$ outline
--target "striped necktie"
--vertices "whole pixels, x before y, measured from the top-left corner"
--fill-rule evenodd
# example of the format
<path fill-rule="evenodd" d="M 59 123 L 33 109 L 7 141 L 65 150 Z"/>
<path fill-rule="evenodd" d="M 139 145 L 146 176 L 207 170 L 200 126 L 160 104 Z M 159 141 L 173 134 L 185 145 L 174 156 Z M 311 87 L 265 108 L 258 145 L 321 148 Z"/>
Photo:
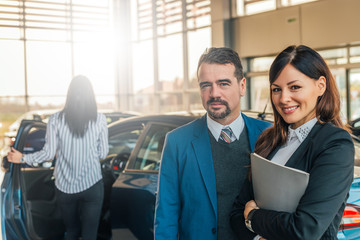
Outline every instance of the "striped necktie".
<path fill-rule="evenodd" d="M 231 143 L 232 141 L 231 136 L 232 138 L 233 133 L 231 129 L 232 128 L 227 127 L 225 128 L 224 128 L 221 130 L 220 139 L 228 143 Z"/>

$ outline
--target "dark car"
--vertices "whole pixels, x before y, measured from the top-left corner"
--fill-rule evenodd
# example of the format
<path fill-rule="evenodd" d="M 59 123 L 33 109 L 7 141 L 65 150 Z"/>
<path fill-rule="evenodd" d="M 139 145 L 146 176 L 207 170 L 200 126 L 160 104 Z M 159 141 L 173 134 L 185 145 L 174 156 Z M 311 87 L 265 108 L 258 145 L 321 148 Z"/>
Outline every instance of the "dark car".
<path fill-rule="evenodd" d="M 156 195 L 159 165 L 164 141 L 166 133 L 199 117 L 199 115 L 188 116 L 158 115 L 154 116 L 135 117 L 116 122 L 109 125 L 109 154 L 106 159 L 101 161 L 105 187 L 105 195 L 101 221 L 98 233 L 98 239 L 110 239 L 112 231 L 125 228 L 129 228 L 137 239 L 153 239 L 153 231 L 154 209 Z M 24 165 L 10 164 L 2 185 L 1 200 L 1 221 L 3 240 L 10 239 L 62 239 L 64 230 L 56 204 L 54 188 L 53 167 L 47 168 L 41 167 L 35 168 Z M 359 239 L 360 235 L 360 181 L 358 168 L 360 156 L 360 146 L 358 138 L 353 136 L 356 150 L 355 163 L 355 177 L 352 185 L 348 202 L 343 218 L 343 223 L 338 233 L 339 239 Z M 15 148 L 30 152 L 39 148 L 39 142 L 43 141 L 46 125 L 40 122 L 26 121 L 20 127 L 15 144 Z M 257 118 L 265 117 L 266 121 L 271 121 L 271 115 L 244 111 L 249 116 Z"/>
<path fill-rule="evenodd" d="M 360 137 L 360 118 L 357 118 L 357 119 L 350 121 L 349 124 L 351 127 L 353 134 L 359 137 Z"/>
<path fill-rule="evenodd" d="M 166 133 L 175 128 L 196 119 L 196 116 L 185 116 L 164 115 L 160 116 L 135 117 L 119 121 L 109 125 L 109 156 L 101 162 L 103 171 L 105 190 L 103 210 L 97 239 L 111 239 L 111 228 L 129 228 L 138 239 L 152 239 L 152 229 L 158 168 L 163 145 Z M 26 165 L 8 164 L 5 157 L 2 165 L 6 171 L 3 178 L 1 196 L 1 223 L 3 240 L 10 239 L 62 239 L 64 234 L 64 228 L 59 210 L 56 204 L 55 188 L 53 174 L 53 165 L 44 167 L 43 165 L 36 167 Z M 43 146 L 46 129 L 46 123 L 39 121 L 23 120 L 19 128 L 14 147 L 24 153 L 29 153 L 40 150 Z M 126 164 L 126 170 L 119 176 Z"/>
<path fill-rule="evenodd" d="M 10 147 L 14 144 L 19 127 L 22 120 L 28 120 L 41 121 L 47 123 L 50 116 L 56 112 L 61 111 L 58 109 L 50 109 L 46 110 L 38 110 L 30 111 L 25 113 L 19 117 L 9 127 L 8 131 L 4 133 L 4 145 L 2 149 L 0 149 L 0 158 L 4 157 L 6 153 L 10 151 Z M 99 110 L 99 112 L 103 113 L 106 118 L 107 124 L 110 124 L 116 121 L 127 118 L 135 116 L 139 116 L 140 114 L 136 112 L 119 112 L 108 110 Z"/>
<path fill-rule="evenodd" d="M 8 131 L 4 133 L 4 136 L 11 141 L 9 145 L 12 145 L 15 140 L 15 137 L 17 133 L 19 127 L 22 120 L 33 120 L 47 122 L 49 117 L 56 112 L 60 111 L 60 109 L 48 109 L 46 110 L 35 110 L 27 112 L 23 114 L 14 121 L 9 127 Z M 139 113 L 133 112 L 119 112 L 108 110 L 100 110 L 98 111 L 102 113 L 106 116 L 106 120 L 108 124 L 126 118 L 140 115 Z"/>

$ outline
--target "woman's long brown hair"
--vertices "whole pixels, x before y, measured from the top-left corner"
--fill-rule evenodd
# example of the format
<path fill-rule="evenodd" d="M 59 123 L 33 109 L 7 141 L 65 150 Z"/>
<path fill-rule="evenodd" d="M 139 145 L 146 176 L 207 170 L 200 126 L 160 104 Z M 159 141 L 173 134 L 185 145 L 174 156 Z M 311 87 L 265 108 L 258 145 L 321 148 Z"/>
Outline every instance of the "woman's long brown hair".
<path fill-rule="evenodd" d="M 302 73 L 316 81 L 322 76 L 326 78 L 326 89 L 323 95 L 318 98 L 316 106 L 316 115 L 321 123 L 333 123 L 334 125 L 349 131 L 349 130 L 342 122 L 340 116 L 340 97 L 335 80 L 323 58 L 314 50 L 304 45 L 300 45 L 298 46 L 289 46 L 280 53 L 277 56 L 271 66 L 269 73 L 269 77 L 270 85 L 276 80 L 284 68 L 289 64 L 290 64 Z M 272 100 L 272 92 L 270 88 L 270 94 L 271 102 L 274 114 L 274 125 L 263 132 L 260 136 L 255 146 L 255 152 L 264 157 L 267 157 L 277 146 L 285 144 L 287 137 L 287 133 L 289 124 L 286 123 L 276 109 Z"/>

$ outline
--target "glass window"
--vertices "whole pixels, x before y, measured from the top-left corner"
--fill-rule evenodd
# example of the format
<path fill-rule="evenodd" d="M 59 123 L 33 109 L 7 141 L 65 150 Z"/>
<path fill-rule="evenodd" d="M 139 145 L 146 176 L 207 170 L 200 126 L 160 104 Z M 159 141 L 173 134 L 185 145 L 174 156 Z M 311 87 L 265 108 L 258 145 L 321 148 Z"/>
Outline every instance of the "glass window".
<path fill-rule="evenodd" d="M 204 52 L 207 48 L 211 47 L 211 29 L 209 28 L 202 28 L 204 29 L 199 29 L 195 31 L 189 31 L 188 34 L 188 54 L 189 84 L 189 88 L 192 89 L 197 89 L 199 88 L 197 76 L 197 69 L 198 61 L 200 57 Z"/>
<path fill-rule="evenodd" d="M 271 65 L 275 58 L 275 56 L 271 57 L 261 57 L 255 58 L 250 60 L 250 63 L 251 71 L 254 72 L 269 71 Z"/>
<path fill-rule="evenodd" d="M 347 49 L 345 48 L 340 48 L 336 49 L 332 49 L 319 51 L 317 52 L 324 58 L 328 65 L 345 64 L 347 63 Z"/>
<path fill-rule="evenodd" d="M 152 0 L 138 0 L 136 1 L 130 1 L 131 3 L 130 7 L 131 9 L 131 18 L 133 22 L 132 23 L 132 39 L 134 40 L 147 39 L 152 37 L 153 35 L 152 28 L 153 30 L 153 23 Z"/>
<path fill-rule="evenodd" d="M 21 32 L 22 32 L 20 28 L 11 27 L 0 27 L 0 38 L 5 39 L 20 39 L 21 37 Z"/>
<path fill-rule="evenodd" d="M 347 101 L 346 78 L 346 70 L 342 68 L 338 69 L 331 69 L 331 73 L 332 73 L 335 79 L 340 95 L 340 115 L 344 122 L 346 122 L 347 116 Z"/>
<path fill-rule="evenodd" d="M 132 99 L 133 101 L 133 107 L 134 111 L 143 113 L 144 114 L 149 114 L 155 112 L 155 97 L 153 87 L 152 85 L 151 87 L 144 89 L 138 92 L 134 95 Z"/>
<path fill-rule="evenodd" d="M 285 7 L 288 6 L 301 4 L 309 2 L 318 1 L 316 0 L 236 0 L 236 7 L 237 15 L 240 16 L 254 14 L 267 11 L 274 10 L 277 8 Z"/>
<path fill-rule="evenodd" d="M 0 89 L 0 96 L 15 96 L 24 95 L 25 91 L 25 87 L 24 59 L 23 50 L 24 52 L 23 42 L 19 41 L 0 40 L 0 78 L 2 83 Z"/>
<path fill-rule="evenodd" d="M 350 93 L 350 120 L 353 120 L 360 117 L 360 69 L 351 69 L 349 73 Z"/>
<path fill-rule="evenodd" d="M 155 1 L 147 0 L 139 0 L 135 1 L 131 1 L 132 41 L 133 56 L 132 67 L 133 71 L 132 80 L 132 92 L 137 95 L 133 97 L 133 104 L 135 111 L 145 110 L 141 113 L 147 113 L 154 109 L 156 112 L 173 111 L 197 108 L 199 100 L 191 107 L 192 101 L 188 101 L 193 97 L 187 89 L 192 89 L 191 92 L 198 87 L 196 74 L 197 62 L 200 56 L 206 48 L 211 46 L 211 29 L 210 0 L 159 0 Z M 163 107 L 166 100 L 176 103 L 165 110 Z M 139 103 L 151 103 L 152 105 L 141 106 Z M 146 42 L 146 47 L 139 49 L 139 46 Z M 157 10 L 153 16 L 153 9 Z M 149 94 L 145 96 L 142 93 Z M 187 64 L 186 68 L 183 64 Z"/>
<path fill-rule="evenodd" d="M 186 9 L 187 13 L 186 12 L 187 20 L 187 28 L 190 29 L 194 29 L 205 26 L 209 26 L 211 24 L 210 9 L 211 11 L 210 5 L 210 1 L 208 0 L 196 1 L 191 0 L 187 0 L 187 5 Z"/>
<path fill-rule="evenodd" d="M 133 89 L 134 93 L 138 93 L 146 91 L 148 93 L 150 92 L 153 93 L 154 87 L 154 72 L 153 49 L 153 41 L 144 41 L 137 43 L 132 44 L 132 54 L 133 58 L 132 65 L 132 79 Z M 150 90 L 151 87 L 152 92 Z"/>
<path fill-rule="evenodd" d="M 158 57 L 159 65 L 158 69 L 159 75 L 159 81 L 163 83 L 159 83 L 159 91 L 165 91 L 165 92 L 182 90 L 183 86 L 183 55 L 182 38 L 182 34 L 177 34 L 173 35 L 170 35 L 166 37 L 162 37 L 158 39 Z"/>
<path fill-rule="evenodd" d="M 26 29 L 26 35 L 27 39 L 34 40 L 40 40 L 59 41 L 66 41 L 68 38 L 68 34 L 66 31 L 62 30 L 56 30 L 46 29 L 48 30 L 40 29 L 36 29 L 28 28 L 30 29 Z"/>
<path fill-rule="evenodd" d="M 134 167 L 134 169 L 143 170 L 159 170 L 160 161 L 164 143 L 166 135 L 166 133 L 175 128 L 171 126 L 155 125 L 155 124 L 150 127 L 149 132 L 147 132 L 146 136 L 137 155 Z"/>
<path fill-rule="evenodd" d="M 160 99 L 160 106 L 161 112 L 165 112 L 163 113 L 169 112 L 173 112 L 180 111 L 184 109 L 183 104 L 183 98 L 181 93 L 173 93 L 169 94 L 161 94 Z"/>
<path fill-rule="evenodd" d="M 47 108 L 48 109 L 62 109 L 64 105 L 66 100 L 66 96 L 65 95 L 61 96 L 57 96 L 51 95 L 42 94 L 42 96 L 29 96 L 28 99 L 28 104 L 31 106 L 40 106 L 40 105 Z"/>
<path fill-rule="evenodd" d="M 264 0 L 260 1 L 254 1 L 250 2 L 250 1 L 245 2 L 245 3 L 249 3 L 245 5 L 245 13 L 248 15 L 266 11 L 273 10 L 276 8 L 276 4 L 274 0 Z"/>
<path fill-rule="evenodd" d="M 41 150 L 43 147 L 45 143 L 46 128 L 36 127 L 32 127 L 26 136 L 23 151 L 24 154 L 30 154 Z M 48 168 L 52 166 L 53 165 L 52 160 L 54 159 L 48 159 L 48 161 L 45 161 L 41 163 L 35 163 L 31 166 L 26 164 L 22 164 L 22 167 L 41 167 Z"/>
<path fill-rule="evenodd" d="M 259 76 L 255 77 L 252 77 L 251 80 L 250 86 L 251 95 L 250 93 L 251 99 L 251 106 L 250 108 L 251 110 L 263 112 L 264 110 L 269 111 L 271 111 L 270 97 L 269 92 L 269 81 L 267 76 Z M 242 98 L 242 102 L 243 100 L 245 98 Z"/>
<path fill-rule="evenodd" d="M 353 63 L 359 63 L 360 61 L 360 46 L 356 47 L 351 47 L 350 50 L 350 62 Z"/>
<path fill-rule="evenodd" d="M 288 6 L 300 4 L 309 2 L 318 1 L 316 0 L 281 0 L 281 5 L 284 6 Z"/>
<path fill-rule="evenodd" d="M 27 61 L 28 69 L 27 67 L 28 79 L 28 91 L 29 95 L 43 96 L 60 95 L 66 95 L 68 86 L 71 80 L 71 62 L 67 59 L 71 59 L 70 48 L 70 44 L 63 42 L 41 42 L 27 41 Z"/>
<path fill-rule="evenodd" d="M 189 93 L 190 110 L 190 111 L 197 110 L 202 110 L 204 109 L 202 103 L 200 95 L 200 93 L 198 90 L 197 92 L 193 92 Z"/>
<path fill-rule="evenodd" d="M 238 0 L 237 3 L 237 14 L 240 16 L 248 15 L 258 13 L 276 9 L 276 1 L 274 0 Z"/>
<path fill-rule="evenodd" d="M 33 127 L 29 132 L 26 138 L 24 147 L 23 152 L 24 154 L 28 154 L 33 153 L 42 149 L 45 143 L 45 136 L 46 132 L 45 129 L 37 128 Z"/>
<path fill-rule="evenodd" d="M 120 172 L 124 169 L 127 162 L 132 152 L 136 145 L 138 139 L 142 132 L 144 128 L 140 122 L 138 126 L 135 125 L 127 127 L 124 131 L 116 133 L 117 134 L 109 136 L 109 151 L 108 155 L 102 165 L 103 168 L 106 169 L 110 166 L 111 171 L 114 175 L 115 179 L 116 179 Z"/>
<path fill-rule="evenodd" d="M 113 56 L 113 46 L 111 42 L 104 39 L 102 41 L 84 42 L 78 42 L 74 43 L 74 75 L 84 75 L 89 78 L 92 83 L 95 95 L 110 95 L 114 96 L 115 92 L 114 76 L 113 65 L 114 61 Z"/>
<path fill-rule="evenodd" d="M 96 81 L 93 85 L 96 94 L 111 94 L 114 103 L 114 61 L 112 57 L 113 51 L 109 42 L 111 29 L 111 1 L 88 0 L 85 4 L 83 0 L 35 0 L 19 2 L 15 1 L 2 1 L 0 8 L 0 21 L 1 25 L 0 32 L 0 39 L 11 39 L 11 41 L 0 40 L 0 50 L 6 58 L 0 56 L 0 78 L 6 80 L 0 91 L 0 96 L 27 95 L 28 99 L 26 108 L 40 108 L 56 102 L 62 97 L 66 95 L 67 88 L 73 74 L 81 73 Z M 74 42 L 83 39 L 81 46 L 73 46 Z M 97 45 L 90 45 L 84 42 L 92 41 L 97 40 Z M 3 94 L 1 90 L 7 91 Z M 28 91 L 24 92 L 27 86 Z"/>
<path fill-rule="evenodd" d="M 158 35 L 164 35 L 177 32 L 181 32 L 182 28 L 183 28 L 182 23 L 182 1 L 169 1 L 161 0 L 157 2 L 156 14 L 157 26 L 157 31 Z"/>

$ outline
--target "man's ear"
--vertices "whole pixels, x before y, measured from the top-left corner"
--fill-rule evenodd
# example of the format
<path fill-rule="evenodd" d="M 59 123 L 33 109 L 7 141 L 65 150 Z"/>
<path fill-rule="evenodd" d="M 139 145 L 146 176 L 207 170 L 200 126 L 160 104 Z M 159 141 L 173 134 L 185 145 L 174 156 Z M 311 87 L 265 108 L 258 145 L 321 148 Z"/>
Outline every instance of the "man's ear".
<path fill-rule="evenodd" d="M 247 79 L 243 78 L 239 81 L 240 95 L 243 96 L 244 96 L 246 91 L 246 80 Z"/>

